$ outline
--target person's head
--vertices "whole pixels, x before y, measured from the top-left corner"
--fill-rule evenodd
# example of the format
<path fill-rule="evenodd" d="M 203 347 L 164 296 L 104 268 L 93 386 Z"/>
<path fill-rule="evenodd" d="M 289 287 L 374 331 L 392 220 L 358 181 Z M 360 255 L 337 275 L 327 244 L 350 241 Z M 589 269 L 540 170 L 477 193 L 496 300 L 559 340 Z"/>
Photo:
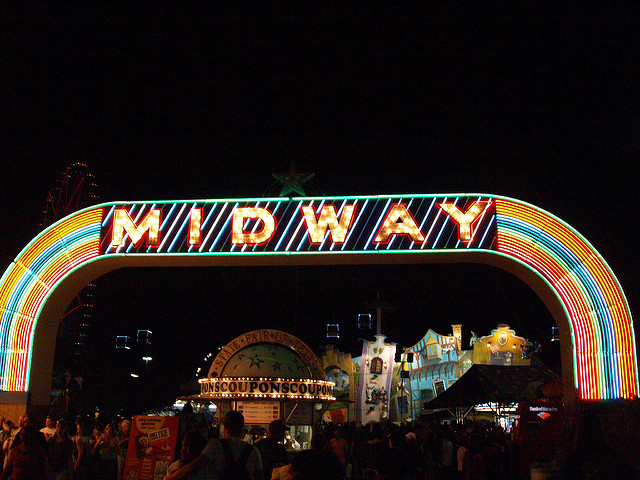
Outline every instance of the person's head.
<path fill-rule="evenodd" d="M 125 434 L 127 436 L 129 435 L 131 428 L 131 421 L 124 419 L 121 424 L 121 429 L 124 435 Z"/>
<path fill-rule="evenodd" d="M 23 443 L 26 447 L 31 447 L 37 443 L 37 438 L 38 432 L 30 426 L 26 426 L 21 429 L 20 434 L 21 439 Z"/>
<path fill-rule="evenodd" d="M 400 430 L 394 428 L 389 434 L 388 439 L 390 448 L 399 449 L 406 447 L 407 440 Z"/>
<path fill-rule="evenodd" d="M 20 417 L 20 426 L 21 428 L 30 427 L 33 425 L 32 419 L 31 417 L 27 415 L 24 415 Z"/>
<path fill-rule="evenodd" d="M 108 423 L 105 427 L 103 433 L 104 436 L 107 437 L 113 437 L 115 434 L 115 425 L 112 423 Z"/>
<path fill-rule="evenodd" d="M 280 441 L 285 438 L 286 432 L 290 430 L 283 420 L 278 419 L 273 421 L 269 424 L 269 428 L 268 433 L 269 437 L 274 439 Z"/>
<path fill-rule="evenodd" d="M 15 424 L 9 419 L 4 419 L 3 424 L 3 429 L 6 430 L 10 431 L 14 429 L 15 428 Z"/>
<path fill-rule="evenodd" d="M 372 440 L 381 439 L 384 435 L 384 431 L 381 423 L 377 422 L 370 422 L 370 437 Z"/>
<path fill-rule="evenodd" d="M 55 435 L 59 437 L 63 437 L 68 436 L 68 427 L 66 421 L 63 419 L 58 419 L 56 423 L 56 430 Z"/>
<path fill-rule="evenodd" d="M 379 479 L 379 475 L 377 471 L 375 469 L 371 468 L 366 468 L 363 472 L 363 480 L 377 480 Z"/>
<path fill-rule="evenodd" d="M 325 435 L 321 432 L 315 432 L 311 440 L 311 445 L 312 449 L 317 450 L 323 450 L 327 444 L 327 440 Z"/>
<path fill-rule="evenodd" d="M 224 434 L 233 437 L 241 437 L 244 424 L 244 416 L 239 412 L 234 410 L 230 410 L 225 416 L 223 420 Z"/>
<path fill-rule="evenodd" d="M 54 428 L 55 426 L 54 422 L 51 416 L 47 416 L 45 422 L 45 426 L 48 428 Z"/>
<path fill-rule="evenodd" d="M 84 436 L 88 436 L 89 429 L 85 422 L 78 422 L 76 426 L 76 430 L 78 435 L 82 437 Z"/>
<path fill-rule="evenodd" d="M 181 457 L 183 464 L 189 463 L 197 457 L 202 451 L 207 443 L 207 439 L 201 432 L 194 430 L 187 432 L 183 440 L 181 452 Z"/>

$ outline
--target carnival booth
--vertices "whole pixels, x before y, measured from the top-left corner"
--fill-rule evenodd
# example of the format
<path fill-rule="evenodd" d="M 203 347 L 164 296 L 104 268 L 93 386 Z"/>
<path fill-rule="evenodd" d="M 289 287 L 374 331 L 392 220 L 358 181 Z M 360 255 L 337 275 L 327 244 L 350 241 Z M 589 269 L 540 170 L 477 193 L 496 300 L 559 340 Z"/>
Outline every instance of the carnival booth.
<path fill-rule="evenodd" d="M 321 359 L 299 339 L 287 333 L 275 330 L 255 330 L 237 337 L 222 348 L 214 360 L 206 378 L 199 381 L 201 393 L 189 400 L 214 403 L 217 407 L 217 416 L 221 419 L 230 410 L 237 410 L 244 414 L 246 428 L 259 427 L 267 428 L 272 420 L 281 419 L 291 428 L 285 446 L 292 449 L 308 447 L 311 439 L 312 427 L 320 418 L 324 403 L 337 401 L 333 394 L 334 383 L 326 380 Z"/>

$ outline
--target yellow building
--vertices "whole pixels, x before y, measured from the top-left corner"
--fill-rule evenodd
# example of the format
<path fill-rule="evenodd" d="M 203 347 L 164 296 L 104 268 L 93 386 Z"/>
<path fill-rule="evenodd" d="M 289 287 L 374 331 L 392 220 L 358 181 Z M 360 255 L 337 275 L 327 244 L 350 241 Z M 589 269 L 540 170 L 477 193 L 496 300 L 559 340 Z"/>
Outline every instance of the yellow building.
<path fill-rule="evenodd" d="M 473 364 L 498 365 L 523 366 L 530 366 L 531 360 L 527 355 L 523 356 L 522 353 L 533 346 L 532 344 L 522 337 L 517 336 L 514 331 L 506 324 L 500 324 L 497 329 L 492 330 L 490 335 L 482 337 L 474 342 L 473 349 Z"/>

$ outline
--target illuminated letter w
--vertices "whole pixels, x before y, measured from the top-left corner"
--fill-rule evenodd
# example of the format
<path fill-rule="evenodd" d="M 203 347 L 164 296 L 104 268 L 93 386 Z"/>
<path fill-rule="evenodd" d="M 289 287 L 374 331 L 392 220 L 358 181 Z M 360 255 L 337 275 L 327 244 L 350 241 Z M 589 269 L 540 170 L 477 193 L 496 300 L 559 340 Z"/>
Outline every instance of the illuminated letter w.
<path fill-rule="evenodd" d="M 350 226 L 352 221 L 355 209 L 355 205 L 346 205 L 343 209 L 339 222 L 334 205 L 325 205 L 322 208 L 319 218 L 317 220 L 314 210 L 312 206 L 302 206 L 302 210 L 307 228 L 312 243 L 321 243 L 325 237 L 327 228 L 329 229 L 332 241 L 335 243 L 344 243 Z"/>

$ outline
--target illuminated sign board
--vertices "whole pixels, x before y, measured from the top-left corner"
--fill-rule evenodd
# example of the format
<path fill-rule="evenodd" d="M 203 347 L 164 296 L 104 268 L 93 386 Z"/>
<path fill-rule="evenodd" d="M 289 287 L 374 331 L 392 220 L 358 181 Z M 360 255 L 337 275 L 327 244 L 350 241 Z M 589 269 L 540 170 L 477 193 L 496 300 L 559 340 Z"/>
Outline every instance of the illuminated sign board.
<path fill-rule="evenodd" d="M 490 197 L 379 197 L 300 199 L 263 199 L 252 201 L 211 201 L 180 203 L 115 204 L 110 209 L 103 224 L 101 242 L 101 254 L 136 253 L 231 253 L 324 252 L 427 249 L 474 248 L 492 249 L 495 235 L 495 203 Z"/>
<path fill-rule="evenodd" d="M 220 378 L 209 378 L 200 380 L 201 392 L 201 398 L 223 399 L 244 398 L 262 398 L 308 400 L 320 401 L 335 400 L 333 393 L 334 383 L 321 380 L 304 379 L 256 378 L 240 378 L 222 377 Z"/>

